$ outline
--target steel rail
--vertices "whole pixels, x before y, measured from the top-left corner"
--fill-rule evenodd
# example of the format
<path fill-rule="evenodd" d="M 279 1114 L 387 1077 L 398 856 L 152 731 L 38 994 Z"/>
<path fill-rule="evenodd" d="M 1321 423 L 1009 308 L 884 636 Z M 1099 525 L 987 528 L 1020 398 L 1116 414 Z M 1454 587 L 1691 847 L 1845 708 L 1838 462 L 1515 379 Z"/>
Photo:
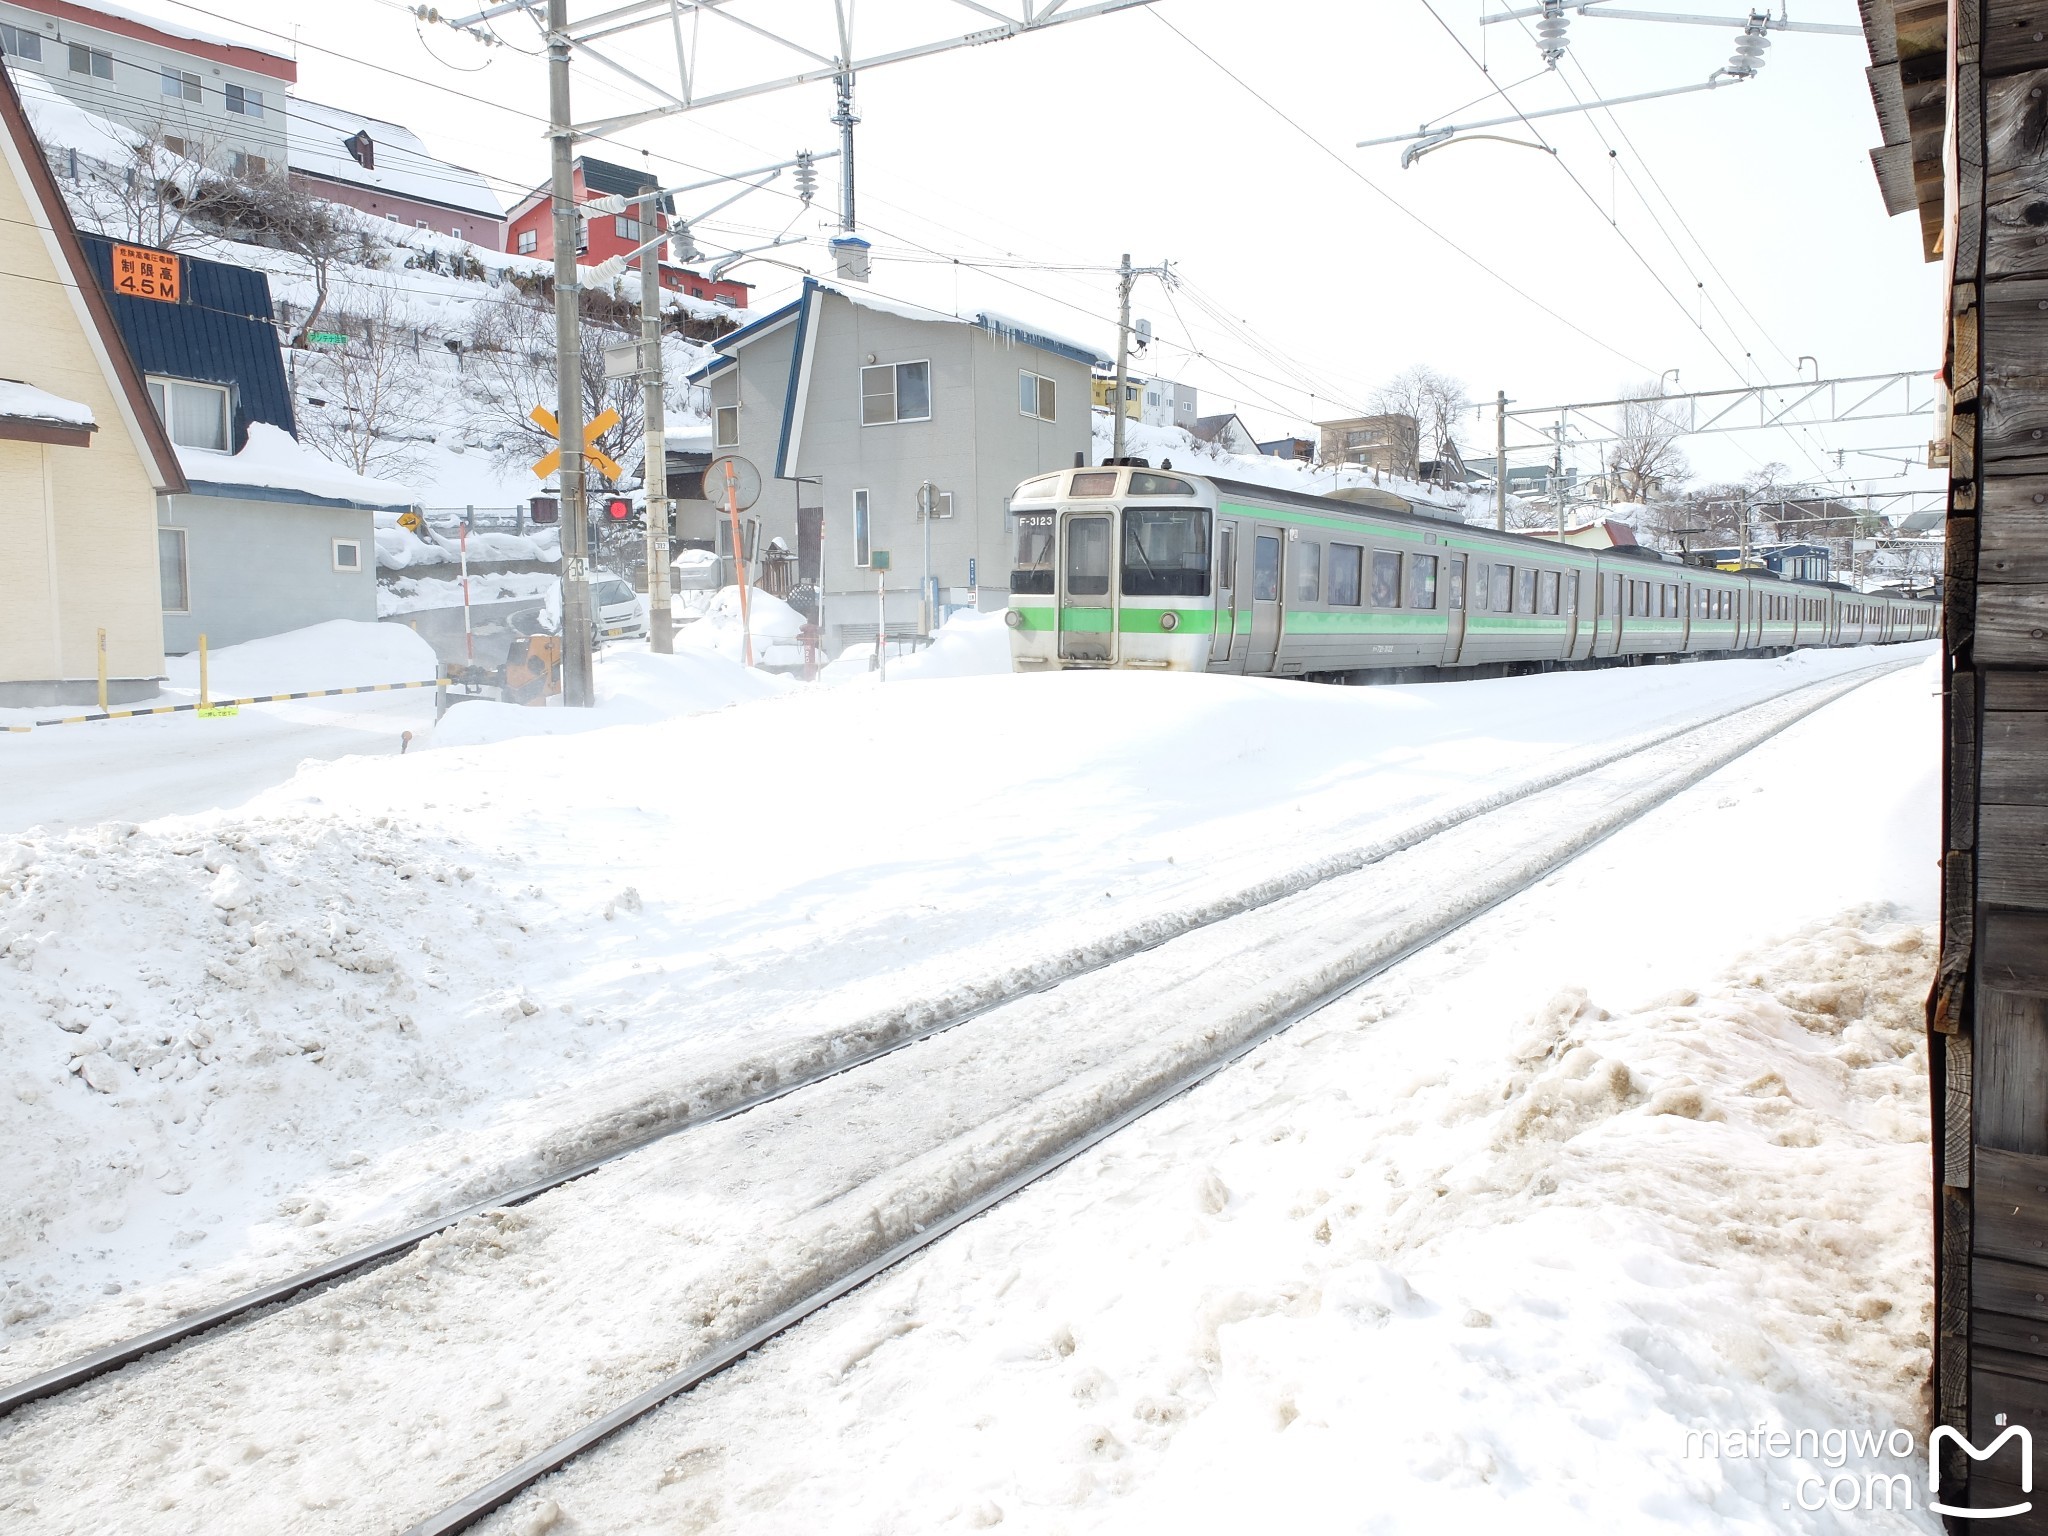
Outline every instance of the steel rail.
<path fill-rule="evenodd" d="M 971 1022 L 995 1010 L 1102 971 L 1183 936 L 1256 911 L 1420 845 L 1461 825 L 1673 741 L 1806 692 L 1894 668 L 1894 661 L 1798 685 L 1736 709 L 1699 715 L 1567 763 L 1417 822 L 1391 836 L 1298 867 L 1225 896 L 1159 931 L 1142 923 L 1080 961 L 1027 985 L 991 989 L 984 999 L 819 1069 L 605 1148 L 584 1159 L 341 1255 L 82 1356 L 0 1389 L 0 1419 L 29 1404 L 59 1395 L 151 1355 L 396 1260 L 429 1238 L 485 1212 L 517 1207 L 678 1134 L 714 1125 L 798 1093 Z"/>
<path fill-rule="evenodd" d="M 672 1375 L 520 1463 L 487 1484 L 406 1529 L 402 1536 L 456 1536 L 601 1442 L 732 1365 L 781 1334 L 1173 1100 L 1184 1095 L 1288 1029 L 1530 889 L 1652 811 L 1820 709 L 1877 678 L 1915 663 L 1891 662 L 1820 680 L 1695 727 L 1701 730 L 1786 701 L 1802 692 L 1817 691 L 1816 697 L 1727 750 L 1706 750 L 1690 763 L 1610 809 L 1584 836 L 1560 837 L 1551 856 L 1506 889 L 1448 916 L 1444 921 L 1308 1001 L 1287 1008 L 1247 1036 L 1137 1102 L 1122 1109 L 951 1212 L 820 1287 L 761 1324 L 697 1357 Z"/>

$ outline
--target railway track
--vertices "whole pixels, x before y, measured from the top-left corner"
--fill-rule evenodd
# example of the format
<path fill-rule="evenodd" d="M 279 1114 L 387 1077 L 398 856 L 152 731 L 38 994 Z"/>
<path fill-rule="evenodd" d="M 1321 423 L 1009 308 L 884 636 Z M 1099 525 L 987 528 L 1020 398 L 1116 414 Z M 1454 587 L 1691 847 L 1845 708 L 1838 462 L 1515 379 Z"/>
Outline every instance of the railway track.
<path fill-rule="evenodd" d="M 1171 997 L 1176 978 L 1234 965 L 1252 977 L 1245 1004 L 1177 1033 L 1166 1024 L 1109 1068 L 1092 1057 L 1067 1081 L 1034 1081 L 1023 1100 L 1034 1112 L 1007 1128 L 995 1147 L 952 1173 L 936 1202 L 914 1190 L 890 1208 L 900 1218 L 822 1243 L 830 1261 L 756 1286 L 750 1312 L 713 1319 L 709 1345 L 409 1529 L 413 1536 L 462 1530 L 553 1470 L 837 1298 L 1213 1074 L 1292 1024 L 1553 871 L 1578 853 L 1824 704 L 1904 663 L 1889 663 L 1804 687 L 1709 722 L 1674 727 L 1597 754 L 1410 827 L 1370 848 L 1355 849 L 1211 904 L 1167 933 L 1139 933 L 1084 966 L 901 1035 L 870 1050 L 450 1216 L 12 1388 L 0 1401 L 0 1412 L 55 1395 L 195 1335 L 294 1297 L 310 1298 L 464 1224 L 503 1220 L 495 1214 L 644 1151 L 686 1129 L 705 1129 L 781 1102 L 791 1123 L 804 1118 L 788 1101 L 832 1083 L 841 1104 L 859 1099 L 858 1080 L 844 1074 L 1037 998 L 1045 1017 L 1073 1007 L 1052 993 L 1118 995 L 1125 971 L 1139 970 L 1133 995 Z M 1459 873 L 1433 885 L 1412 871 L 1431 862 Z M 1510 858 L 1501 855 L 1507 816 L 1522 835 Z M 1095 1017 L 1079 999 L 1081 1029 Z"/>

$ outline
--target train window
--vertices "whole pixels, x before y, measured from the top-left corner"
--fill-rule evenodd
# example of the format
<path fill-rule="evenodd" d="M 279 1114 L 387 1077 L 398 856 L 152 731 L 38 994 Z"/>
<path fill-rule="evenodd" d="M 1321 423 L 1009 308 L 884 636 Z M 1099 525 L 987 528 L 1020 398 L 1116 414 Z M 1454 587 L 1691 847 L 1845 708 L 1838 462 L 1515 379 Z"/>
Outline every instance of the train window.
<path fill-rule="evenodd" d="M 1437 557 L 1429 555 L 1409 555 L 1407 569 L 1406 606 L 1412 609 L 1434 609 L 1437 604 Z"/>
<path fill-rule="evenodd" d="M 1516 575 L 1515 600 L 1515 612 L 1527 614 L 1535 612 L 1535 603 L 1536 571 L 1532 568 L 1519 568 Z"/>
<path fill-rule="evenodd" d="M 1217 563 L 1220 590 L 1234 591 L 1235 555 L 1235 536 L 1236 528 L 1234 524 L 1225 526 L 1219 534 Z"/>
<path fill-rule="evenodd" d="M 1260 535 L 1255 538 L 1254 586 L 1254 601 L 1277 601 L 1279 597 L 1280 571 L 1280 542 L 1277 536 Z"/>
<path fill-rule="evenodd" d="M 1474 562 L 1471 568 L 1471 590 L 1470 603 L 1471 611 L 1484 612 L 1489 610 L 1488 591 L 1488 580 L 1489 566 L 1485 561 Z"/>
<path fill-rule="evenodd" d="M 1445 570 L 1445 607 L 1451 611 L 1463 611 L 1465 604 L 1464 584 L 1466 565 L 1464 557 L 1452 557 L 1447 559 Z"/>
<path fill-rule="evenodd" d="M 1034 594 L 1049 595 L 1054 592 L 1054 532 L 1056 515 L 1049 512 L 1016 514 L 1017 542 L 1014 565 L 1011 574 L 1010 589 L 1013 594 Z"/>
<path fill-rule="evenodd" d="M 1492 570 L 1492 611 L 1504 613 L 1513 612 L 1513 567 L 1503 564 L 1495 564 Z"/>
<path fill-rule="evenodd" d="M 1330 547 L 1330 564 L 1327 601 L 1331 606 L 1360 606 L 1364 550 L 1358 546 L 1333 543 Z"/>
<path fill-rule="evenodd" d="M 1377 550 L 1372 557 L 1370 602 L 1373 607 L 1399 607 L 1401 562 L 1399 554 Z"/>
<path fill-rule="evenodd" d="M 1302 540 L 1295 545 L 1295 601 L 1299 603 L 1315 603 L 1320 600 L 1321 576 L 1321 545 L 1311 540 Z"/>
<path fill-rule="evenodd" d="M 1560 600 L 1560 575 L 1552 570 L 1539 573 L 1537 595 L 1537 612 L 1553 616 L 1559 612 Z"/>
<path fill-rule="evenodd" d="M 1210 512 L 1199 508 L 1127 508 L 1124 513 L 1124 539 L 1121 590 L 1125 596 L 1209 596 L 1209 546 Z"/>
<path fill-rule="evenodd" d="M 1632 580 L 1626 583 L 1627 591 L 1626 613 L 1630 617 L 1639 616 L 1640 608 L 1640 594 L 1643 584 Z"/>
<path fill-rule="evenodd" d="M 1066 590 L 1069 597 L 1099 597 L 1108 595 L 1111 557 L 1111 520 L 1105 516 L 1069 517 L 1066 526 Z"/>
<path fill-rule="evenodd" d="M 1129 495 L 1169 495 L 1191 497 L 1196 494 L 1194 488 L 1187 482 L 1178 478 L 1140 471 L 1132 473 L 1128 491 Z"/>

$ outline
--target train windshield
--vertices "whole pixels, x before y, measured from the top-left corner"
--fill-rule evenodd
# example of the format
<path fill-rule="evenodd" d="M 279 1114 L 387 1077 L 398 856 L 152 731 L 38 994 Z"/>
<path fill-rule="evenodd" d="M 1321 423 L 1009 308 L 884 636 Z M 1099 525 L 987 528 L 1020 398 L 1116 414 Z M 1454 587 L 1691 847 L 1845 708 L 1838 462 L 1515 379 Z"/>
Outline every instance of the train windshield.
<path fill-rule="evenodd" d="M 1017 546 L 1009 590 L 1014 594 L 1051 595 L 1054 591 L 1054 561 L 1055 513 L 1016 513 Z"/>
<path fill-rule="evenodd" d="M 1121 591 L 1126 596 L 1167 596 L 1204 597 L 1210 594 L 1210 511 L 1198 508 L 1127 508 L 1124 512 L 1124 540 Z"/>

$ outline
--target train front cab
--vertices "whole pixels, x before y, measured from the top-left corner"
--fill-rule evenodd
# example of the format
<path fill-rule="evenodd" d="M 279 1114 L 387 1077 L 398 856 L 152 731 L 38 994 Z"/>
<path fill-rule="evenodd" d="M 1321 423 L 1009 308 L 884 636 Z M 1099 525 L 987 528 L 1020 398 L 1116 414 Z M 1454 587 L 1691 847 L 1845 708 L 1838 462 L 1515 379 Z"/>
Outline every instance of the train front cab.
<path fill-rule="evenodd" d="M 1205 480 L 1141 468 L 1103 467 L 1059 472 L 1027 481 L 1012 497 L 1011 518 L 1015 540 L 1009 615 L 1013 664 L 1020 670 L 1121 667 L 1199 671 L 1209 662 L 1213 634 L 1229 656 L 1240 624 L 1248 626 L 1247 642 L 1256 643 L 1259 608 L 1278 609 L 1253 595 L 1278 586 L 1252 579 L 1240 616 L 1233 549 L 1216 552 L 1216 494 Z"/>

